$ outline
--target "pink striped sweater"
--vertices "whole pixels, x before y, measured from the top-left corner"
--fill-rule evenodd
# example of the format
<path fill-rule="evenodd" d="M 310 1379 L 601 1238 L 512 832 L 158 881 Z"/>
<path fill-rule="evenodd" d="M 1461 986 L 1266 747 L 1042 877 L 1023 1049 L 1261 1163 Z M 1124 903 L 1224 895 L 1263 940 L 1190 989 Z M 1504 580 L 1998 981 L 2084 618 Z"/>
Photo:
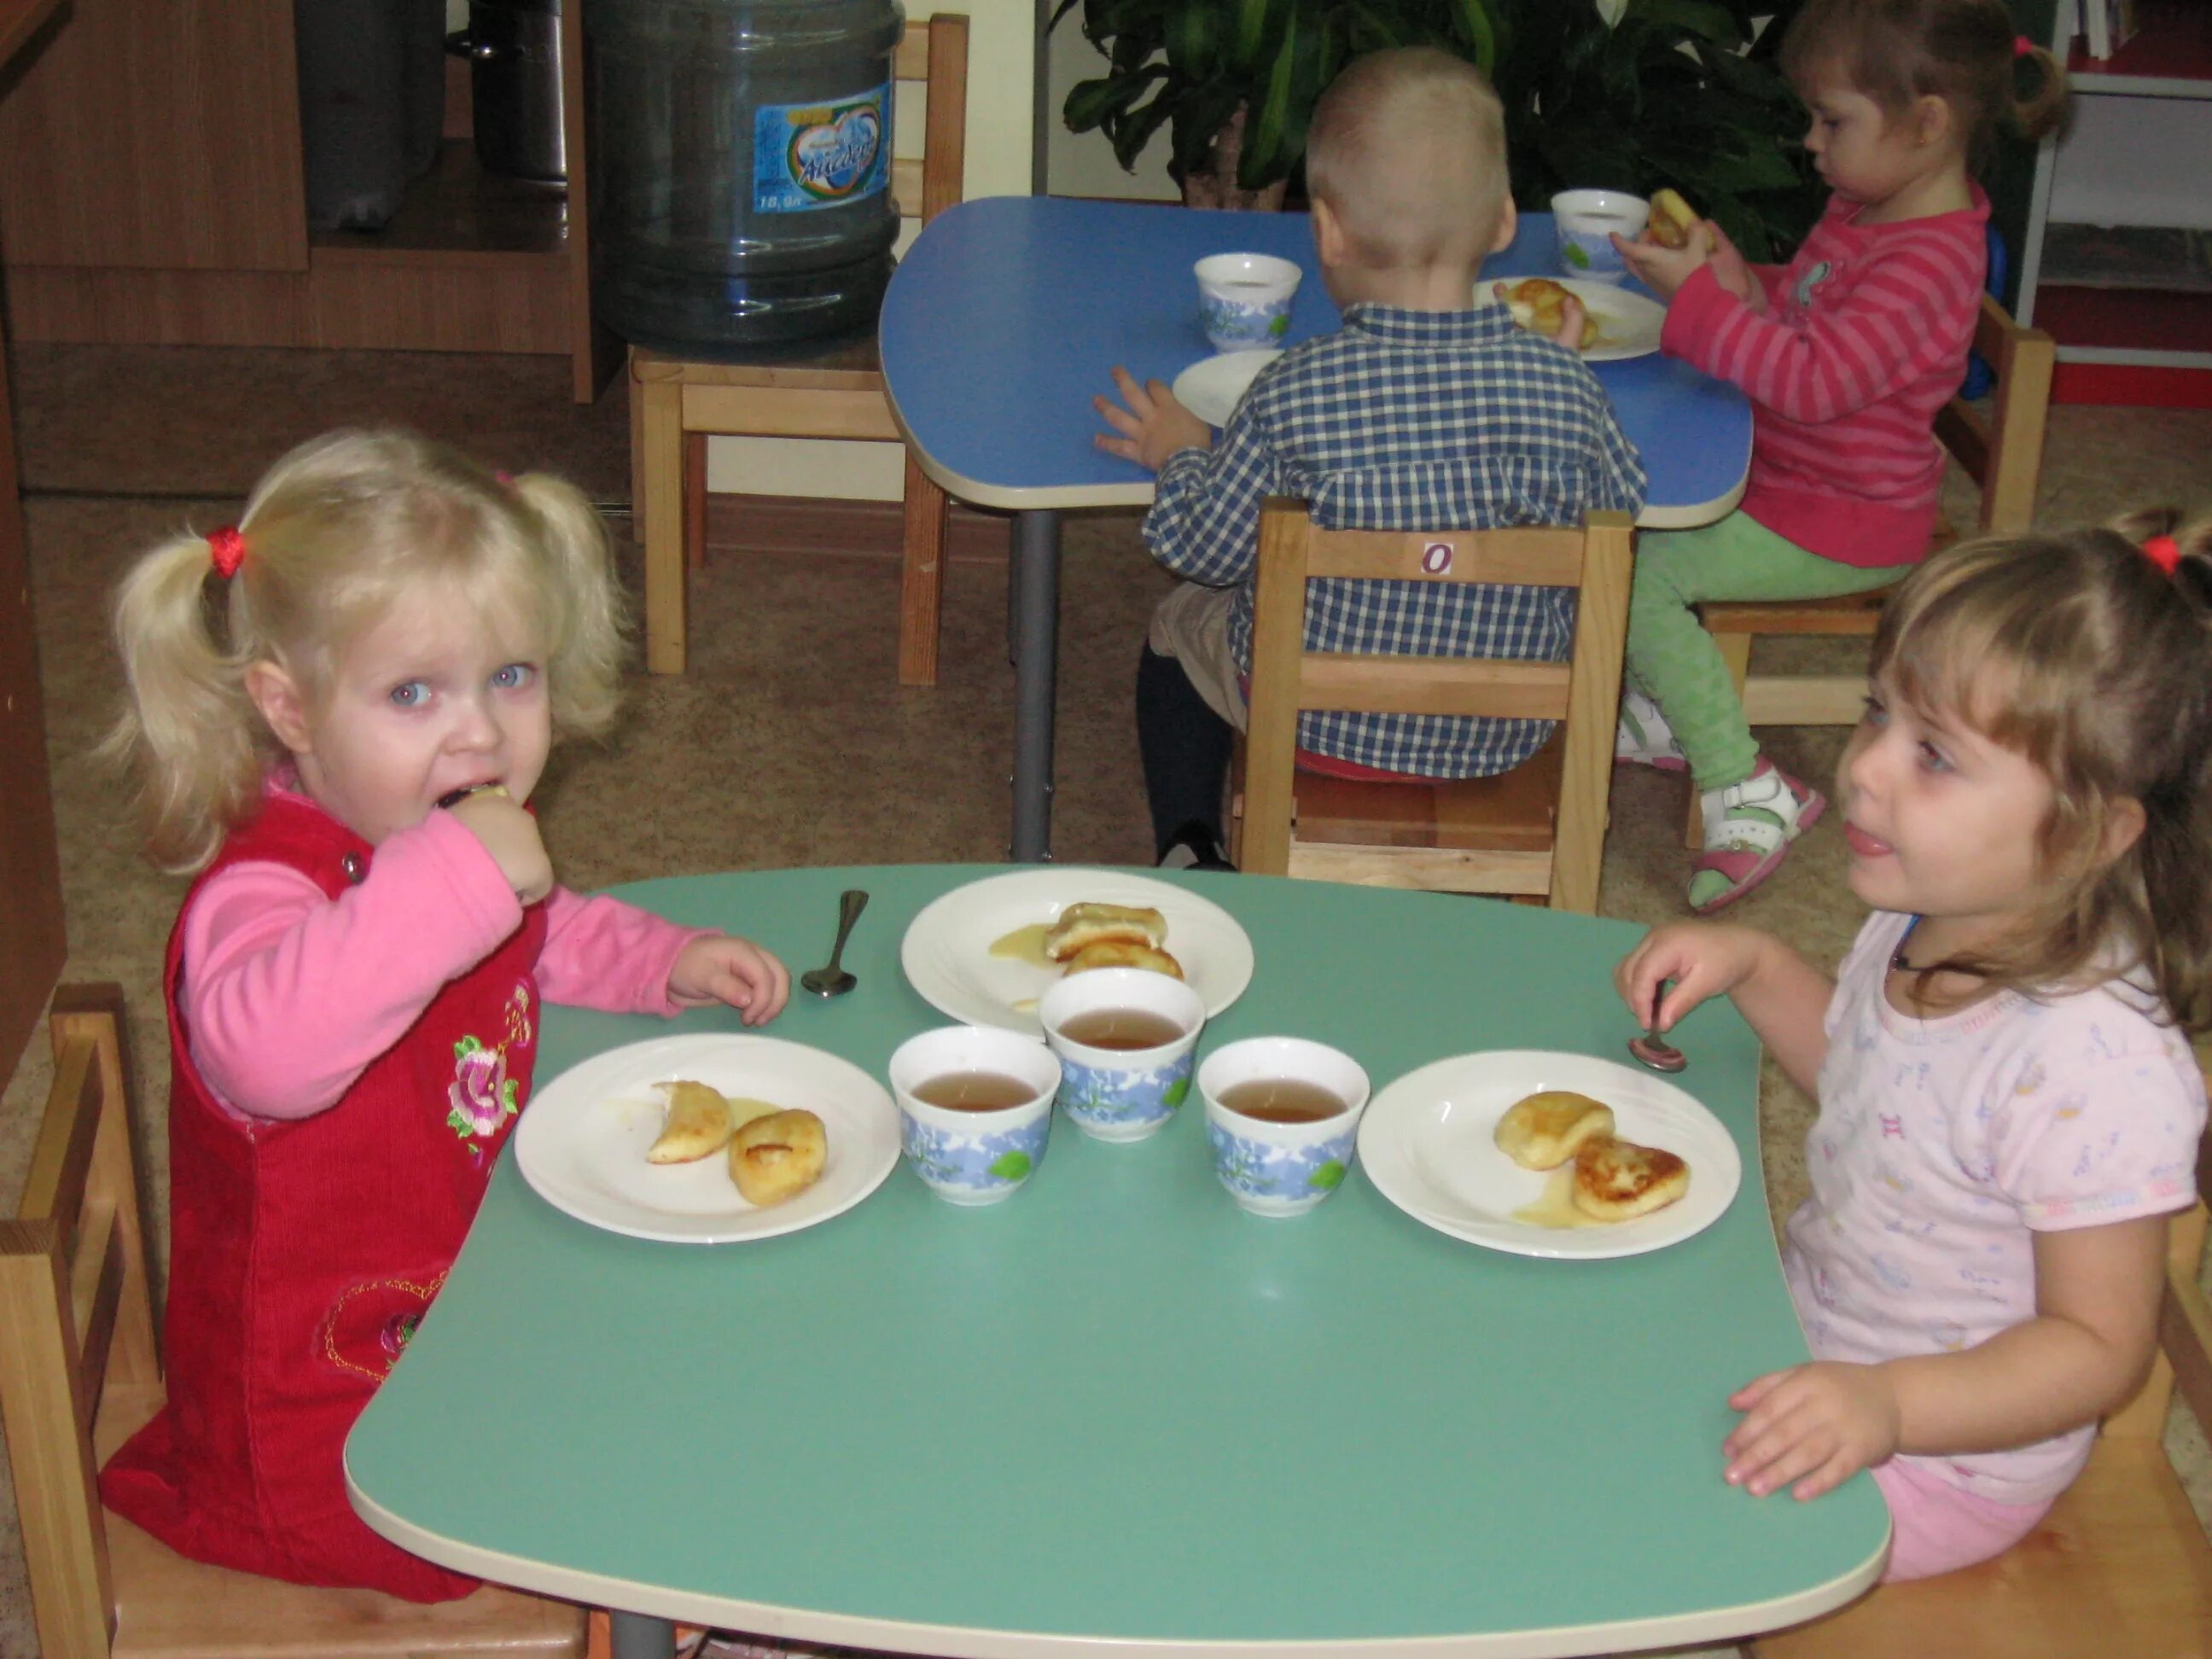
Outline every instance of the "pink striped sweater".
<path fill-rule="evenodd" d="M 1972 208 L 1921 219 L 1865 226 L 1853 222 L 1863 205 L 1837 196 L 1788 267 L 1753 266 L 1768 301 L 1763 313 L 1726 293 L 1705 266 L 1677 290 L 1664 321 L 1662 350 L 1744 389 L 1754 403 L 1754 440 L 1744 509 L 1755 521 L 1815 555 L 1862 568 L 1912 563 L 1924 555 L 1936 516 L 1943 459 L 1931 433 L 1936 413 L 1960 389 L 1986 271 L 1987 197 L 1976 186 Z"/>

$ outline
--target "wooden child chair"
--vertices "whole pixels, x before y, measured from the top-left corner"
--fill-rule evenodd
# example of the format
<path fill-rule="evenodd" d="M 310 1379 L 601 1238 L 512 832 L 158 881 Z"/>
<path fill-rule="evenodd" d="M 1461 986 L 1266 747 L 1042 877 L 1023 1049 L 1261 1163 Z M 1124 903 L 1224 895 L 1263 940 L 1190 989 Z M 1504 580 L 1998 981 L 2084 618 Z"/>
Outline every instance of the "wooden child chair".
<path fill-rule="evenodd" d="M 1631 572 L 1632 522 L 1624 513 L 1593 513 L 1583 526 L 1441 532 L 1316 530 L 1305 502 L 1276 497 L 1261 510 L 1248 729 L 1238 750 L 1243 794 L 1235 827 L 1235 860 L 1242 871 L 1441 890 L 1508 894 L 1589 915 L 1595 912 Z M 1571 658 L 1563 662 L 1305 652 L 1303 641 L 1307 582 L 1315 578 L 1518 584 L 1579 589 Z M 1545 719 L 1561 722 L 1550 742 L 1522 766 L 1494 777 L 1431 782 L 1354 781 L 1294 770 L 1297 714 L 1309 709 Z"/>
<path fill-rule="evenodd" d="M 699 362 L 634 347 L 630 352 L 633 496 L 645 549 L 645 629 L 647 667 L 654 673 L 681 673 L 686 665 L 686 568 L 702 564 L 708 435 L 903 441 L 885 396 L 874 335 L 817 356 L 759 366 Z M 912 91 L 926 88 L 927 112 L 921 159 L 893 161 L 890 190 L 902 213 L 927 222 L 963 198 L 969 19 L 944 13 L 907 27 L 895 58 L 895 78 Z M 906 458 L 899 677 L 902 684 L 935 684 L 947 498 L 908 454 Z"/>
<path fill-rule="evenodd" d="M 2197 1284 L 2208 1215 L 2203 1201 L 2172 1222 L 2160 1328 L 2160 1352 L 2141 1391 L 2105 1422 L 2087 1468 L 2027 1539 L 1990 1562 L 1936 1577 L 1880 1587 L 1836 1613 L 1747 1644 L 1758 1659 L 1862 1659 L 1862 1656 L 1942 1656 L 1942 1659 L 2197 1658 L 2212 1653 L 2212 1550 L 2160 1443 L 2175 1385 L 2200 1425 L 2212 1431 L 2212 1316 Z M 2200 1149 L 2198 1190 L 2212 1190 L 2212 1160 Z"/>
<path fill-rule="evenodd" d="M 489 1585 L 459 1601 L 424 1607 L 368 1590 L 305 1588 L 189 1560 L 101 1506 L 95 1480 L 98 1466 L 165 1401 L 147 1274 L 148 1259 L 131 1158 L 132 1123 L 119 988 L 107 986 L 58 989 L 49 1013 L 56 1070 L 15 1219 L 0 1223 L 0 1397 L 43 1659 L 453 1659 L 475 1655 L 545 1659 L 583 1651 L 582 1610 Z"/>
<path fill-rule="evenodd" d="M 1953 398 L 1936 416 L 1935 435 L 1979 489 L 1982 501 L 1976 527 L 1979 534 L 2017 534 L 2032 524 L 2039 477 L 2056 345 L 2049 334 L 2016 324 L 1995 299 L 1984 295 L 1972 348 L 1993 368 L 1995 385 L 1988 416 L 1962 397 Z M 1750 725 L 1855 725 L 1864 704 L 1864 676 L 1752 676 L 1748 667 L 1755 639 L 1783 635 L 1873 638 L 1887 587 L 1838 598 L 1778 601 L 1715 601 L 1698 606 L 1700 617 L 1722 652 Z M 1692 849 L 1703 845 L 1703 828 L 1698 791 L 1692 787 L 1686 842 Z M 1939 550 L 1960 538 L 1956 527 L 1939 517 L 1929 550 Z"/>

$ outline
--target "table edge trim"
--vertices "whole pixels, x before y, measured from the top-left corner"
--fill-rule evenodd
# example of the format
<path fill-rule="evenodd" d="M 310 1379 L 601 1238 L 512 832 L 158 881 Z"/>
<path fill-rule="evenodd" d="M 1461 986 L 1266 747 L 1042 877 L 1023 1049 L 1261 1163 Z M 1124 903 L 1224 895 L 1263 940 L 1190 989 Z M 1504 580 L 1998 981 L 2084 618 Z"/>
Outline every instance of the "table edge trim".
<path fill-rule="evenodd" d="M 1290 1641 L 1277 1638 L 1226 1641 L 1010 1631 L 883 1620 L 726 1598 L 547 1564 L 454 1540 L 406 1522 L 364 1493 L 352 1474 L 349 1448 L 344 1473 L 349 1501 L 362 1522 L 388 1540 L 438 1565 L 509 1587 L 591 1606 L 768 1635 L 896 1651 L 969 1656 L 970 1659 L 1076 1659 L 1077 1656 L 1143 1654 L 1146 1659 L 1217 1659 L 1219 1655 L 1292 1652 L 1310 1659 L 1569 1659 L 1573 1656 L 1680 1646 L 1771 1632 L 1814 1620 L 1853 1600 L 1874 1583 L 1887 1562 L 1892 1532 L 1885 1510 L 1881 1543 L 1864 1562 L 1831 1579 L 1794 1594 L 1702 1612 L 1586 1626 L 1563 1625 L 1528 1631 Z M 801 1633 L 790 1622 L 793 1613 L 804 1613 L 810 1627 Z"/>

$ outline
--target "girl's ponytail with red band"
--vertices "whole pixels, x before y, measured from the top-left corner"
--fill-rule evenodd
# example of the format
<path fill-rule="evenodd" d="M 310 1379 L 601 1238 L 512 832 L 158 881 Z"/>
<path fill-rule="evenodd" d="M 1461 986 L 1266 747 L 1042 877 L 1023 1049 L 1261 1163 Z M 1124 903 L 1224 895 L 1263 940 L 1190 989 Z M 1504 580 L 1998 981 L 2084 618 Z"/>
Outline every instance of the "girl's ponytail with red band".
<path fill-rule="evenodd" d="M 206 538 L 213 567 L 218 574 L 226 579 L 232 577 L 242 563 L 246 550 L 243 534 L 236 526 L 224 526 L 210 533 Z"/>

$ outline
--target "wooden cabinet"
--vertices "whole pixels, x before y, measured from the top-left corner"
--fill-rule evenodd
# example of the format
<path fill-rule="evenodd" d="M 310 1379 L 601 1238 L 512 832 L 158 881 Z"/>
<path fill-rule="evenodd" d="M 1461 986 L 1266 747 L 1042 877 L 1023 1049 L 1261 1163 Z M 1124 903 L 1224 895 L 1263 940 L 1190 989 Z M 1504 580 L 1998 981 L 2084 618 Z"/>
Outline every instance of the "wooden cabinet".
<path fill-rule="evenodd" d="M 10 265 L 305 270 L 307 246 L 290 0 L 199 0 L 151 6 L 125 0 L 76 0 L 67 22 L 0 106 L 0 244 Z"/>
<path fill-rule="evenodd" d="M 63 967 L 64 939 L 59 868 L 7 381 L 4 330 L 0 331 L 0 1080 L 11 1073 Z M 9 58 L 40 40 L 59 0 L 0 0 L 0 111 L 5 111 Z"/>
<path fill-rule="evenodd" d="M 577 398 L 593 398 L 619 359 L 616 343 L 591 321 L 585 212 L 580 4 L 572 0 L 562 13 L 568 191 L 485 174 L 465 135 L 448 136 L 432 171 L 410 186 L 397 218 L 379 233 L 309 233 L 305 217 L 293 0 L 74 0 L 67 27 L 27 68 L 0 107 L 0 233 L 9 331 L 24 340 L 518 352 L 570 356 Z"/>

